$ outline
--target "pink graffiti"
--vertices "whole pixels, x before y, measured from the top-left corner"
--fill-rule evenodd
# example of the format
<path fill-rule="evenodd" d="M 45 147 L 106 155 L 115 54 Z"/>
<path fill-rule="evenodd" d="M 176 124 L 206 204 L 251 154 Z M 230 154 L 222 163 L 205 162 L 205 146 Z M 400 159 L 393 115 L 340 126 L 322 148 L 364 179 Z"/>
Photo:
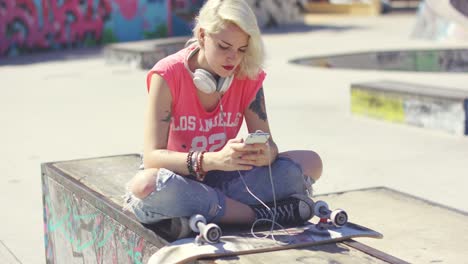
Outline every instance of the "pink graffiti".
<path fill-rule="evenodd" d="M 130 20 L 134 18 L 137 14 L 138 8 L 138 1 L 132 0 L 114 0 L 115 3 L 119 6 L 119 10 L 121 14 L 125 19 Z"/>
<path fill-rule="evenodd" d="M 28 49 L 45 49 L 57 44 L 64 45 L 77 42 L 86 38 L 87 35 L 91 35 L 95 39 L 101 39 L 104 22 L 111 14 L 111 7 L 110 0 L 99 0 L 96 10 L 93 10 L 94 0 L 71 0 L 63 1 L 63 4 L 58 4 L 59 1 L 42 0 L 40 10 L 37 10 L 33 0 L 3 0 L 3 6 L 0 6 L 0 38 L 4 40 L 0 44 L 0 55 L 5 54 L 9 47 L 16 45 Z"/>

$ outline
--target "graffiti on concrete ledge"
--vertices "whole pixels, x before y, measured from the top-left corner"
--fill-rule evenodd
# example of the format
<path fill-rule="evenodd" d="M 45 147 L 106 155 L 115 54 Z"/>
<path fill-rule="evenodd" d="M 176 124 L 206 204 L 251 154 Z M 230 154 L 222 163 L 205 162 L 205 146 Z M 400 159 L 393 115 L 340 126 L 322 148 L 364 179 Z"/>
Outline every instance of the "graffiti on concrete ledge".
<path fill-rule="evenodd" d="M 43 184 L 44 236 L 46 259 L 47 263 L 67 263 L 79 261 L 85 263 L 146 263 L 147 260 L 156 249 L 142 238 L 133 232 L 87 202 L 48 177 Z"/>
<path fill-rule="evenodd" d="M 457 135 L 465 135 L 465 120 L 466 114 L 462 103 L 456 100 L 441 99 L 419 95 L 409 95 L 387 92 L 378 92 L 355 88 L 351 88 L 351 112 L 354 114 L 363 115 L 397 123 L 404 123 L 416 126 L 444 131 Z"/>

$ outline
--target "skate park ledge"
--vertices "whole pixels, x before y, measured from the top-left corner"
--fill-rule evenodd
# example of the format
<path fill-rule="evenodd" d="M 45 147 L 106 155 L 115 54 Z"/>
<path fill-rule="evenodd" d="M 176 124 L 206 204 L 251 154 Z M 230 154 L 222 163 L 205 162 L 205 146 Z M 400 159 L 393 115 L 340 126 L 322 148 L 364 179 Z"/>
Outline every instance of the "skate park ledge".
<path fill-rule="evenodd" d="M 138 222 L 133 214 L 122 209 L 125 185 L 138 170 L 141 163 L 141 157 L 137 154 L 127 154 L 114 156 L 45 163 L 41 165 L 42 179 L 46 261 L 57 263 L 75 261 L 94 263 L 99 261 L 98 256 L 114 256 L 122 263 L 146 263 L 155 251 L 175 240 L 169 221 L 151 225 L 144 225 Z M 273 263 L 278 259 L 296 256 L 290 260 L 306 258 L 317 258 L 339 263 L 382 263 L 381 259 L 402 259 L 409 262 L 430 263 L 434 260 L 448 262 L 463 258 L 464 247 L 468 242 L 468 237 L 457 235 L 468 231 L 468 214 L 427 201 L 384 187 L 377 187 L 368 189 L 352 190 L 315 196 L 314 198 L 327 202 L 331 208 L 341 208 L 347 211 L 350 221 L 373 229 L 383 234 L 384 239 L 355 239 L 371 248 L 358 250 L 341 243 L 308 248 L 301 250 L 288 250 L 236 257 L 239 263 Z"/>
<path fill-rule="evenodd" d="M 468 91 L 449 88 L 385 80 L 380 81 L 357 83 L 352 83 L 350 89 L 351 112 L 355 114 L 397 123 L 401 123 L 425 128 L 438 130 L 461 136 L 468 135 Z"/>
<path fill-rule="evenodd" d="M 176 52 L 184 47 L 189 38 L 185 36 L 180 37 L 174 37 L 157 39 L 111 44 L 104 47 L 104 55 L 109 64 L 118 63 L 126 64 L 136 68 L 151 69 L 156 62 L 167 56 Z"/>

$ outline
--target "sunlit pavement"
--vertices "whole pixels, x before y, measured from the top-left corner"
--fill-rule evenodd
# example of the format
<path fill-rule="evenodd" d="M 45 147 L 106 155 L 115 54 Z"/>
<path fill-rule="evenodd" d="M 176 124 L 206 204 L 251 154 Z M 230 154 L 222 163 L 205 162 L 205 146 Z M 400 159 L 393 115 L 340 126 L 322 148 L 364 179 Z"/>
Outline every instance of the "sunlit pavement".
<path fill-rule="evenodd" d="M 391 49 L 447 47 L 467 47 L 459 43 L 443 43 L 409 38 L 415 18 L 411 14 L 376 17 L 340 17 L 326 16 L 310 18 L 308 26 L 291 27 L 287 30 L 266 31 L 264 37 L 268 55 L 266 70 L 268 75 L 264 85 L 272 134 L 281 151 L 297 149 L 312 149 L 321 155 L 324 165 L 323 178 L 314 186 L 317 194 L 380 186 L 391 188 L 468 212 L 468 176 L 468 137 L 458 137 L 442 132 L 389 123 L 350 115 L 349 87 L 351 83 L 387 79 L 467 89 L 467 74 L 433 73 L 413 73 L 322 69 L 289 64 L 287 60 L 306 56 Z M 23 263 L 44 263 L 43 215 L 39 164 L 45 162 L 141 152 L 143 117 L 146 97 L 144 70 L 138 70 L 125 65 L 108 65 L 102 56 L 92 55 L 83 59 L 53 60 L 31 64 L 11 64 L 0 67 L 0 77 L 2 89 L 0 119 L 2 123 L 0 151 L 2 159 L 0 165 L 2 170 L 0 200 L 3 205 L 3 216 L 0 221 L 0 241 Z M 0 244 L 2 254 L 8 254 Z M 54 56 L 45 54 L 41 58 Z"/>

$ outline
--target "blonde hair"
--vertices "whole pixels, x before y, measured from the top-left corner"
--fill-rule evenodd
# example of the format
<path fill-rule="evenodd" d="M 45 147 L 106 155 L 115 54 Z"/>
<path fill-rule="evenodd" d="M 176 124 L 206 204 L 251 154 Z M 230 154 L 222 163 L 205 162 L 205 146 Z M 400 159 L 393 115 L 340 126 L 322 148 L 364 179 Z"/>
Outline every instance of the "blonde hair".
<path fill-rule="evenodd" d="M 262 69 L 265 57 L 263 43 L 260 30 L 258 26 L 256 17 L 249 5 L 243 0 L 208 0 L 200 10 L 199 14 L 195 19 L 195 26 L 193 30 L 193 38 L 188 42 L 191 43 L 198 42 L 198 36 L 202 27 L 206 33 L 217 33 L 224 28 L 227 23 L 232 23 L 236 25 L 249 35 L 249 40 L 247 49 L 244 57 L 240 64 L 238 73 L 239 77 L 245 76 L 249 78 L 254 79 Z"/>

